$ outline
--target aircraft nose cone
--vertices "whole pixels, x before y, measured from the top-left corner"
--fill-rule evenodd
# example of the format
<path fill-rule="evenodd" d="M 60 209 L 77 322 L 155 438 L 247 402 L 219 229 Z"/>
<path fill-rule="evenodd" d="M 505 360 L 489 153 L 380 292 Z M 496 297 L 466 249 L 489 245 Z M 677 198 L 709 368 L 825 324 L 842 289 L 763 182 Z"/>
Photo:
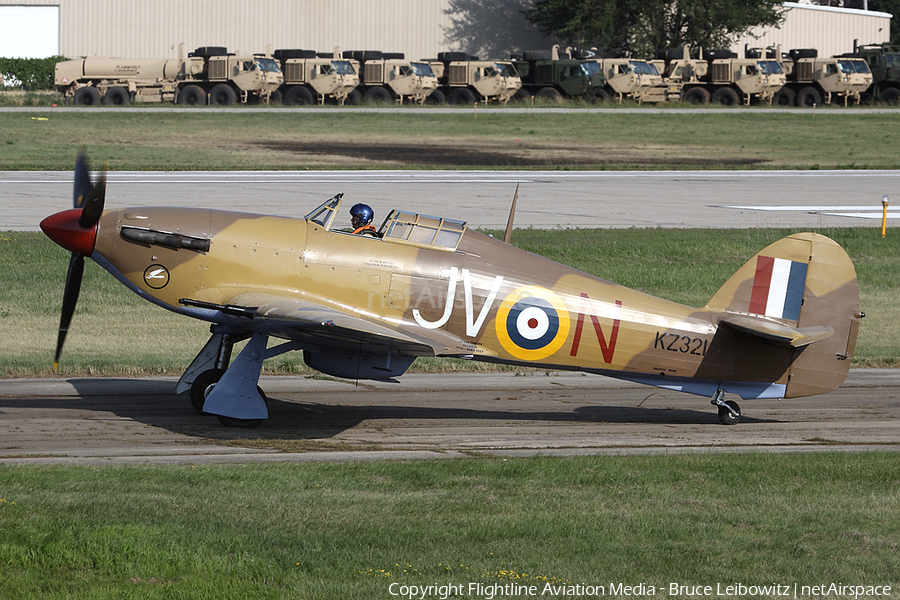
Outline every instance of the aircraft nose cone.
<path fill-rule="evenodd" d="M 97 224 L 87 228 L 79 226 L 79 219 L 82 214 L 82 209 L 72 209 L 50 215 L 40 223 L 40 227 L 49 238 L 62 247 L 70 251 L 87 257 L 92 253 L 95 242 L 97 230 Z"/>

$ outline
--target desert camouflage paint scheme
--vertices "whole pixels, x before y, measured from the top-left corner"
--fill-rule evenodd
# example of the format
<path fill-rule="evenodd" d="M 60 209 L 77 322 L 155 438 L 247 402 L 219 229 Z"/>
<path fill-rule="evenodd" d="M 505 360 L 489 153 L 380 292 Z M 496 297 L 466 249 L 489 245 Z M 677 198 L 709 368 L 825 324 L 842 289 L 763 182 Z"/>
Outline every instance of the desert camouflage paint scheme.
<path fill-rule="evenodd" d="M 50 238 L 73 252 L 73 264 L 89 256 L 135 293 L 167 309 L 212 323 L 213 336 L 178 383 L 179 392 L 189 392 L 196 411 L 218 415 L 226 425 L 255 425 L 268 416 L 264 397 L 257 385 L 263 359 L 299 349 L 308 365 L 327 374 L 354 379 L 383 379 L 403 374 L 417 356 L 446 356 L 553 369 L 579 370 L 711 397 L 723 423 L 734 424 L 740 419 L 740 409 L 725 393 L 748 398 L 798 397 L 824 393 L 839 387 L 849 370 L 860 318 L 855 268 L 842 248 L 824 235 L 800 232 L 769 245 L 737 271 L 703 308 L 692 308 L 632 290 L 529 253 L 469 228 L 465 222 L 398 211 L 391 212 L 375 236 L 352 235 L 339 227 L 350 219 L 340 214 L 341 194 L 328 200 L 302 219 L 201 209 L 144 207 L 102 211 L 102 187 L 92 187 L 82 158 L 76 171 L 76 208 L 48 217 L 41 226 Z M 57 360 L 75 303 L 65 300 Z M 230 361 L 233 343 L 250 339 L 236 360 Z M 271 337 L 283 342 L 270 348 Z"/>

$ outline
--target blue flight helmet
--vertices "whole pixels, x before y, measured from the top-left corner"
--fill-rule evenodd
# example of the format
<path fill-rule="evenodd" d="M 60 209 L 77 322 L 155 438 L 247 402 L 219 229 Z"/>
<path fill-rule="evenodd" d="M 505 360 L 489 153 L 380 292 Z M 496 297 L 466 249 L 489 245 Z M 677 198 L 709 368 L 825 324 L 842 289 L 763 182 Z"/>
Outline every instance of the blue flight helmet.
<path fill-rule="evenodd" d="M 350 213 L 352 217 L 359 220 L 359 225 L 354 226 L 362 226 L 370 224 L 374 217 L 374 212 L 372 208 L 365 204 L 359 203 L 350 208 Z"/>

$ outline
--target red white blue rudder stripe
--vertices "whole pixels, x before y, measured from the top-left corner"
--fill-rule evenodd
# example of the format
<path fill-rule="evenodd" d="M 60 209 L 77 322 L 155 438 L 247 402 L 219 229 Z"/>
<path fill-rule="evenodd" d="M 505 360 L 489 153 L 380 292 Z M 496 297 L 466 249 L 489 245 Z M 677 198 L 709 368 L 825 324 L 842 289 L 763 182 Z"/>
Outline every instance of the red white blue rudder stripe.
<path fill-rule="evenodd" d="M 799 320 L 806 280 L 808 264 L 785 259 L 758 255 L 749 309 L 750 313 L 796 321 Z"/>

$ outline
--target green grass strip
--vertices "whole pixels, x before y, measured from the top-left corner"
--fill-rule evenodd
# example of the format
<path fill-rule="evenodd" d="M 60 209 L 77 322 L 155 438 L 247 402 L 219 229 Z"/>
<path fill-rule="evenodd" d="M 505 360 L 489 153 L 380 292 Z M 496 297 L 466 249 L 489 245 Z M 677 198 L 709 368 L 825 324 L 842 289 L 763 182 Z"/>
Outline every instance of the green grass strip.
<path fill-rule="evenodd" d="M 744 585 L 900 585 L 900 463 L 894 453 L 767 454 L 453 460 L 330 464 L 169 467 L 0 467 L 0 597 L 21 599 L 90 598 L 366 599 L 391 597 L 388 587 L 461 584 L 586 586 L 643 585 L 665 598 L 672 582 L 691 586 Z"/>

